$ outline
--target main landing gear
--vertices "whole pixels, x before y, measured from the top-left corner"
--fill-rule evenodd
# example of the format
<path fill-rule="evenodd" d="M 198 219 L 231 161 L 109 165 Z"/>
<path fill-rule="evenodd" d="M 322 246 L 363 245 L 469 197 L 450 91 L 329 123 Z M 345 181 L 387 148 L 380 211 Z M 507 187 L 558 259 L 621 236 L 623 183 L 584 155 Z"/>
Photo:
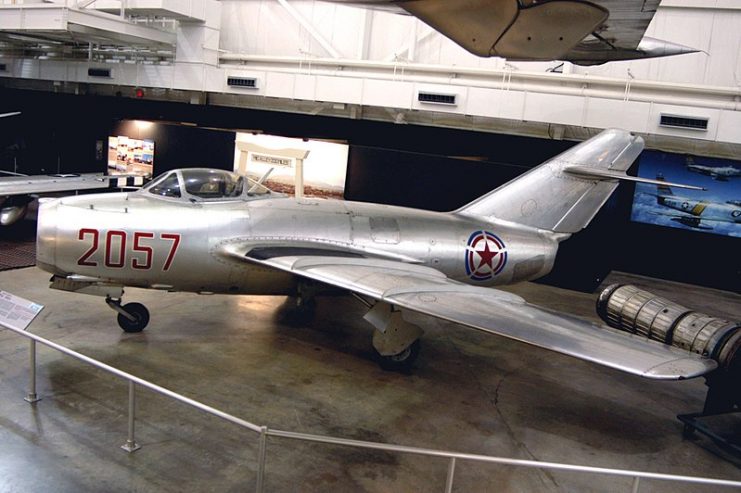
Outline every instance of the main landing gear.
<path fill-rule="evenodd" d="M 150 317 L 148 309 L 142 304 L 134 302 L 121 305 L 121 299 L 115 299 L 110 297 L 106 297 L 106 302 L 108 306 L 118 313 L 117 321 L 120 327 L 127 333 L 136 333 L 140 332 L 147 326 Z"/>
<path fill-rule="evenodd" d="M 376 356 L 380 367 L 385 370 L 405 373 L 410 371 L 419 354 L 421 345 L 420 340 L 416 339 L 413 343 L 397 354 L 389 355 L 382 355 L 376 348 Z"/>
<path fill-rule="evenodd" d="M 373 335 L 373 344 L 380 367 L 388 371 L 408 372 L 419 355 L 421 345 L 419 339 L 424 332 L 421 328 L 404 320 L 402 316 L 402 312 L 390 304 L 382 302 L 376 302 L 370 309 L 363 318 L 376 328 Z"/>

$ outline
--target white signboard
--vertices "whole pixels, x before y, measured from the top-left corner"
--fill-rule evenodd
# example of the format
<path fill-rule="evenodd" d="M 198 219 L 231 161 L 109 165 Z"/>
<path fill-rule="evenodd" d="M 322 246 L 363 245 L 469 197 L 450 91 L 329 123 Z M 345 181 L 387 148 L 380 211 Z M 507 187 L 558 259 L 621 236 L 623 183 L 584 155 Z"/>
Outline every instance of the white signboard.
<path fill-rule="evenodd" d="M 261 163 L 278 166 L 289 167 L 293 167 L 294 163 L 294 159 L 288 158 L 279 157 L 263 154 L 254 153 L 250 153 L 250 160 L 257 163 Z"/>
<path fill-rule="evenodd" d="M 43 305 L 38 304 L 14 295 L 5 291 L 0 290 L 0 325 L 14 329 L 25 330 L 39 313 L 43 310 Z"/>

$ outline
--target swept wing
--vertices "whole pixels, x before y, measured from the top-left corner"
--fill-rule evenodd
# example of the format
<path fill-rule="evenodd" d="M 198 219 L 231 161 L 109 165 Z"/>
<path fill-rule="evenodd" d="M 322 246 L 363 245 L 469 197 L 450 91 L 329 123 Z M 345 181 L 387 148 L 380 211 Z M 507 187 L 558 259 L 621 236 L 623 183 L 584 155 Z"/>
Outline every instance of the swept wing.
<path fill-rule="evenodd" d="M 143 177 L 123 176 L 114 176 L 93 173 L 89 174 L 67 174 L 23 176 L 0 176 L 0 197 L 35 194 L 106 188 L 110 186 L 116 187 L 139 186 L 143 185 Z"/>
<path fill-rule="evenodd" d="M 613 60 L 625 60 L 690 53 L 698 51 L 672 42 L 643 37 L 661 0 L 549 0 L 543 1 L 521 0 L 327 0 L 407 13 L 417 17 L 473 54 L 484 57 L 499 56 L 514 60 L 565 60 L 584 65 L 598 64 Z"/>
<path fill-rule="evenodd" d="M 714 361 L 656 343 L 647 341 L 528 303 L 520 297 L 500 290 L 467 285 L 452 280 L 433 268 L 391 260 L 350 256 L 345 252 L 318 250 L 311 252 L 302 248 L 298 255 L 290 247 L 248 246 L 231 243 L 221 253 L 226 257 L 260 264 L 351 291 L 376 300 L 487 332 L 507 337 L 582 359 L 646 377 L 657 379 L 679 379 L 695 377 L 713 370 L 717 365 Z"/>

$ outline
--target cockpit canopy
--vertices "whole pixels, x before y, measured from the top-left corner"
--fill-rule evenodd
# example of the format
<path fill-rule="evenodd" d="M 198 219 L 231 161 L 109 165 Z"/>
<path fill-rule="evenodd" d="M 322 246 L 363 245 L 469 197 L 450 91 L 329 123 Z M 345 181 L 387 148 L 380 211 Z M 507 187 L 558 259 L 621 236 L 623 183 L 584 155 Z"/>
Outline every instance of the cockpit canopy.
<path fill-rule="evenodd" d="M 273 192 L 265 186 L 249 178 L 225 170 L 202 168 L 186 168 L 168 172 L 158 177 L 141 190 L 147 193 L 172 198 L 182 198 L 193 201 L 207 201 L 244 200 L 269 196 Z"/>

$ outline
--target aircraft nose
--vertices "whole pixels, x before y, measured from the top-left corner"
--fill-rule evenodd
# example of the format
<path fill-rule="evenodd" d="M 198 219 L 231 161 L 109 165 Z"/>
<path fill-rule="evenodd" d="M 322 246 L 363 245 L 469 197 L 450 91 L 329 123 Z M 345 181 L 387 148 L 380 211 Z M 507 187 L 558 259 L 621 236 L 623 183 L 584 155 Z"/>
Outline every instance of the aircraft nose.
<path fill-rule="evenodd" d="M 49 272 L 56 273 L 56 252 L 57 230 L 57 219 L 59 199 L 40 199 L 37 222 L 36 262 L 38 267 Z"/>

